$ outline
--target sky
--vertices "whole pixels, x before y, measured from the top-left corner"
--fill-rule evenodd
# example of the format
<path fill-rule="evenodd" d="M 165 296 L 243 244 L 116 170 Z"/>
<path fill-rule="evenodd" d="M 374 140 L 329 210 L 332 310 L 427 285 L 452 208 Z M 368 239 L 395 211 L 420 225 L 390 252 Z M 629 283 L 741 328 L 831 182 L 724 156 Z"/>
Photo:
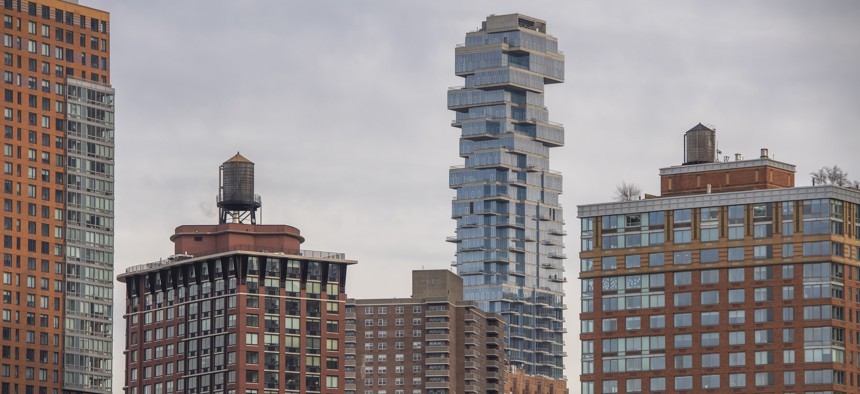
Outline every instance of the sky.
<path fill-rule="evenodd" d="M 290 224 L 302 230 L 306 249 L 342 252 L 359 263 L 349 269 L 347 289 L 349 298 L 409 297 L 411 270 L 448 268 L 456 250 L 444 237 L 454 235 L 448 167 L 464 163 L 458 155 L 459 130 L 449 126 L 455 114 L 446 109 L 446 88 L 464 84 L 453 72 L 454 48 L 490 14 L 524 13 L 545 20 L 566 56 L 566 83 L 547 86 L 546 101 L 551 120 L 566 125 L 566 146 L 552 150 L 551 169 L 564 172 L 567 243 L 567 373 L 573 393 L 578 389 L 579 360 L 578 235 L 577 205 L 610 201 L 621 181 L 638 184 L 645 193 L 659 194 L 659 168 L 682 164 L 683 133 L 700 122 L 716 127 L 718 144 L 724 155 L 758 157 L 760 148 L 768 148 L 772 158 L 797 165 L 797 185 L 810 185 L 809 173 L 823 166 L 839 165 L 854 179 L 860 179 L 860 134 L 853 125 L 860 124 L 860 3 L 849 1 L 572 1 L 322 1 L 302 3 L 289 1 L 163 0 L 135 1 L 81 0 L 81 4 L 111 12 L 111 81 L 116 90 L 116 272 L 172 255 L 169 237 L 180 224 L 217 224 L 218 166 L 238 151 L 256 163 L 256 191 L 263 199 L 262 224 Z M 114 392 L 120 393 L 123 383 L 124 285 L 116 283 Z"/>

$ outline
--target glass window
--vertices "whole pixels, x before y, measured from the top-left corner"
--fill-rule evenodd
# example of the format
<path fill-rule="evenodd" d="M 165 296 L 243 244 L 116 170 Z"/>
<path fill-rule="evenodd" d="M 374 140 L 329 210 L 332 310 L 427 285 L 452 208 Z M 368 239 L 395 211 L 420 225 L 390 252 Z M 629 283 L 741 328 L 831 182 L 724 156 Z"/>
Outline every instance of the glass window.
<path fill-rule="evenodd" d="M 675 390 L 692 390 L 692 376 L 675 376 Z"/>
<path fill-rule="evenodd" d="M 692 324 L 692 318 L 690 313 L 679 313 L 674 315 L 674 327 L 690 327 Z"/>
<path fill-rule="evenodd" d="M 665 253 L 662 252 L 658 253 L 653 253 L 649 254 L 649 266 L 652 267 L 663 266 L 665 263 L 665 259 L 664 254 Z"/>
<path fill-rule="evenodd" d="M 674 282 L 674 286 L 692 285 L 691 271 L 686 271 L 684 272 L 676 272 L 673 274 Z"/>
<path fill-rule="evenodd" d="M 719 333 L 713 332 L 715 333 L 701 333 L 701 346 L 708 347 L 719 346 Z"/>
<path fill-rule="evenodd" d="M 743 303 L 745 298 L 744 293 L 745 295 L 745 290 L 743 289 L 732 289 L 728 290 L 728 302 L 731 303 Z"/>
<path fill-rule="evenodd" d="M 730 283 L 734 283 L 743 282 L 744 280 L 744 268 L 730 268 L 728 272 L 728 276 L 729 280 Z"/>
<path fill-rule="evenodd" d="M 729 333 L 729 345 L 734 346 L 745 345 L 745 331 L 733 331 Z M 743 357 L 743 353 L 733 353 L 735 354 L 739 354 Z M 742 363 L 743 358 L 740 358 Z M 743 366 L 743 363 L 739 364 Z"/>
<path fill-rule="evenodd" d="M 625 268 L 639 268 L 640 266 L 640 255 L 629 255 L 625 256 Z"/>
<path fill-rule="evenodd" d="M 743 261 L 744 259 L 744 248 L 742 247 L 734 247 L 732 248 L 728 248 L 728 261 Z"/>
<path fill-rule="evenodd" d="M 718 262 L 719 256 L 718 249 L 704 249 L 700 251 L 700 259 L 701 263 L 711 263 Z"/>
<path fill-rule="evenodd" d="M 719 291 L 716 290 L 712 291 L 701 291 L 701 305 L 715 305 L 719 303 Z"/>

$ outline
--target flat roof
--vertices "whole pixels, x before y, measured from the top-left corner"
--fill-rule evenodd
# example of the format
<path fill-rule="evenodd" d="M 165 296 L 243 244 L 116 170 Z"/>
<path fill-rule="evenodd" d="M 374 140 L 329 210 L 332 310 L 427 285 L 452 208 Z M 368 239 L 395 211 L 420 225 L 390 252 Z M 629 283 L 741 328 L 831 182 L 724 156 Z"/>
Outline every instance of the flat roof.
<path fill-rule="evenodd" d="M 601 216 L 682 209 L 759 203 L 819 199 L 835 199 L 860 204 L 860 189 L 847 188 L 829 185 L 756 190 L 735 192 L 726 192 L 654 198 L 632 201 L 577 205 L 577 218 L 583 218 Z"/>
<path fill-rule="evenodd" d="M 287 258 L 294 258 L 309 261 L 332 262 L 350 265 L 357 264 L 357 261 L 344 259 L 344 253 L 309 251 L 303 250 L 299 253 L 308 253 L 307 255 L 303 254 L 272 253 L 266 252 L 237 250 L 183 259 L 170 259 L 160 260 L 155 262 L 137 265 L 127 268 L 125 272 L 117 276 L 117 280 L 124 283 L 126 277 L 133 276 L 160 271 L 166 268 L 169 268 L 199 261 L 204 261 L 216 258 L 239 254 L 244 255 L 251 255 L 264 257 Z M 323 254 L 328 253 L 328 256 Z"/>

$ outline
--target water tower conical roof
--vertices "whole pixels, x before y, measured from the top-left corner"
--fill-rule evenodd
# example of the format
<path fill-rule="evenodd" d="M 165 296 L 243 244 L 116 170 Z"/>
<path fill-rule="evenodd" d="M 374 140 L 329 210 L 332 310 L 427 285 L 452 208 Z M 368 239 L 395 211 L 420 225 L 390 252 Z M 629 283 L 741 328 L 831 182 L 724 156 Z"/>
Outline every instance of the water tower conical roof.
<path fill-rule="evenodd" d="M 252 162 L 243 156 L 237 151 L 237 154 L 232 157 L 226 161 L 224 162 L 227 163 L 249 163 L 253 164 L 253 162 Z"/>

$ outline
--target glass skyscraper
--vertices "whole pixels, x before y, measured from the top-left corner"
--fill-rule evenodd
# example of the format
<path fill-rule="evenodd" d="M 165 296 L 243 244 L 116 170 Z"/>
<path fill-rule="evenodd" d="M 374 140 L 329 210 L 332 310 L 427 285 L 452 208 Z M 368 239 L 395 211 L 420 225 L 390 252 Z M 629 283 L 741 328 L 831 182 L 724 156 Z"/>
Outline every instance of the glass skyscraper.
<path fill-rule="evenodd" d="M 465 79 L 465 86 L 453 88 L 448 92 L 448 108 L 456 112 L 453 126 L 461 129 L 460 154 L 466 165 L 450 169 L 450 187 L 457 191 L 453 204 L 453 217 L 457 222 L 456 236 L 448 239 L 457 244 L 457 270 L 464 280 L 464 299 L 476 301 L 483 310 L 503 314 L 507 323 L 507 350 L 511 365 L 531 374 L 563 379 L 564 290 L 563 215 L 558 199 L 562 189 L 562 175 L 549 169 L 549 149 L 563 145 L 563 126 L 549 121 L 543 93 L 545 84 L 562 83 L 564 76 L 564 56 L 557 50 L 557 39 L 546 34 L 546 22 L 520 14 L 489 16 L 480 29 L 466 34 L 465 44 L 456 47 L 455 74 Z"/>

